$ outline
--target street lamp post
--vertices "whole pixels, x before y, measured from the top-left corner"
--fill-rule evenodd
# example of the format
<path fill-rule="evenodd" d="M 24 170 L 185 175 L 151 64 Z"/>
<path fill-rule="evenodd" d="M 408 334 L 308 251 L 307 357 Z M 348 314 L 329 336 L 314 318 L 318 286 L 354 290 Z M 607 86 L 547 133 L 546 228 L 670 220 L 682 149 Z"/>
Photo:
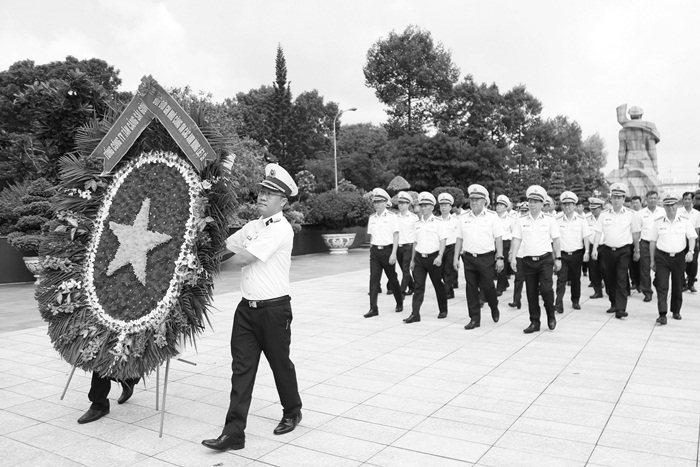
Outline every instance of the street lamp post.
<path fill-rule="evenodd" d="M 339 110 L 336 115 L 333 122 L 333 132 L 334 154 L 334 163 L 335 185 L 335 191 L 338 192 L 338 179 L 337 156 L 337 151 L 336 128 L 336 122 L 338 118 L 342 114 L 347 111 L 355 111 L 358 109 L 353 107 L 348 109 L 343 110 Z"/>

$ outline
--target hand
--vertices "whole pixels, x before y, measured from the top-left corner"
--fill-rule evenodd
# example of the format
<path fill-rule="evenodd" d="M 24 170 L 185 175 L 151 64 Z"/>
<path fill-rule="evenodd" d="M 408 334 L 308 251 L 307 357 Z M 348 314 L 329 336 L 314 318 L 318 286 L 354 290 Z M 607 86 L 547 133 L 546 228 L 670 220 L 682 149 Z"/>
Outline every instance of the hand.
<path fill-rule="evenodd" d="M 517 272 L 517 261 L 515 258 L 511 260 L 511 269 L 515 272 Z"/>
<path fill-rule="evenodd" d="M 583 262 L 588 262 L 590 258 L 588 252 L 585 252 L 583 258 Z"/>
<path fill-rule="evenodd" d="M 458 257 L 455 257 L 453 261 L 453 268 L 456 270 L 454 271 L 459 271 L 460 269 L 460 262 Z"/>
<path fill-rule="evenodd" d="M 442 256 L 438 255 L 435 259 L 433 263 L 436 266 L 441 266 L 442 264 Z"/>
<path fill-rule="evenodd" d="M 690 251 L 688 251 L 685 257 L 685 262 L 687 262 L 689 263 L 693 261 L 694 253 Z"/>
<path fill-rule="evenodd" d="M 412 273 L 414 269 L 414 264 L 415 264 L 413 260 L 412 259 L 409 265 L 409 268 Z"/>
<path fill-rule="evenodd" d="M 554 271 L 557 272 L 561 269 L 561 260 L 559 259 L 555 259 L 554 266 Z"/>
<path fill-rule="evenodd" d="M 650 264 L 650 266 L 651 270 L 656 271 L 656 267 L 654 259 L 651 259 Z M 686 262 L 687 260 L 687 255 L 686 257 Z"/>
<path fill-rule="evenodd" d="M 503 270 L 504 266 L 504 260 L 502 259 L 497 259 L 496 262 L 496 272 L 499 273 Z"/>
<path fill-rule="evenodd" d="M 639 250 L 635 250 L 633 256 L 633 260 L 635 261 L 639 261 L 641 255 Z"/>
<path fill-rule="evenodd" d="M 391 254 L 389 260 L 389 264 L 391 265 L 395 265 L 396 263 L 396 256 L 395 254 Z"/>
<path fill-rule="evenodd" d="M 595 261 L 596 260 L 598 259 L 598 253 L 597 249 L 594 249 L 591 254 L 591 259 Z"/>

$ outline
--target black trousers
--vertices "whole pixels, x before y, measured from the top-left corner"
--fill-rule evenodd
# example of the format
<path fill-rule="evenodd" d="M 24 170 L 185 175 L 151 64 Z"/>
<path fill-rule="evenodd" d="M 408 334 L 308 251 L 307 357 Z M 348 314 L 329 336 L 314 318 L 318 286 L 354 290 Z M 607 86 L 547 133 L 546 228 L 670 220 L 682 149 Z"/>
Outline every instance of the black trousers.
<path fill-rule="evenodd" d="M 685 267 L 685 250 L 672 255 L 657 249 L 654 257 L 656 265 L 656 271 L 654 285 L 657 291 L 657 302 L 659 315 L 666 315 L 668 310 L 669 276 L 671 284 L 671 303 L 670 308 L 672 313 L 680 312 L 683 300 L 682 291 Z"/>
<path fill-rule="evenodd" d="M 408 290 L 413 291 L 414 287 L 414 283 L 410 269 L 410 265 L 413 248 L 413 244 L 409 244 L 399 245 L 397 252 L 397 262 L 399 265 L 402 272 L 402 279 L 400 285 L 402 294 Z"/>
<path fill-rule="evenodd" d="M 496 275 L 497 279 L 497 283 L 496 288 L 497 291 L 504 292 L 509 286 L 508 278 L 509 274 L 512 274 L 512 269 L 508 260 L 510 250 L 511 240 L 503 240 L 503 255 L 505 259 L 504 262 L 504 267 L 502 271 Z"/>
<path fill-rule="evenodd" d="M 534 324 L 540 324 L 541 311 L 538 294 L 542 296 L 545 309 L 548 318 L 555 317 L 553 282 L 553 269 L 554 261 L 551 254 L 548 253 L 541 256 L 536 261 L 531 257 L 524 257 L 522 261 L 530 319 L 530 322 Z"/>
<path fill-rule="evenodd" d="M 624 245 L 617 248 L 612 248 L 606 245 L 599 246 L 599 259 L 603 274 L 606 290 L 612 307 L 619 311 L 626 311 L 629 285 L 628 278 L 628 272 L 631 253 L 631 249 L 629 245 Z"/>
<path fill-rule="evenodd" d="M 639 272 L 639 281 L 638 285 L 645 297 L 653 295 L 651 280 L 651 259 L 649 245 L 649 241 L 645 240 L 640 240 L 640 249 Z"/>
<path fill-rule="evenodd" d="M 571 282 L 571 299 L 572 303 L 578 303 L 581 295 L 581 270 L 585 248 L 570 253 L 561 251 L 561 268 L 557 273 L 556 300 L 555 302 L 557 306 L 563 307 L 563 298 L 568 280 Z"/>
<path fill-rule="evenodd" d="M 483 293 L 485 300 L 494 314 L 498 309 L 498 301 L 494 284 L 495 268 L 495 251 L 481 255 L 475 256 L 465 252 L 462 256 L 466 286 L 466 294 L 469 317 L 479 324 L 481 319 L 480 293 Z"/>
<path fill-rule="evenodd" d="M 695 247 L 696 246 L 692 262 L 686 263 L 685 269 L 685 273 L 687 277 L 687 287 L 689 288 L 694 285 L 696 281 L 698 269 L 698 260 L 699 252 L 696 243 Z M 687 246 L 685 252 L 690 251 Z"/>
<path fill-rule="evenodd" d="M 444 281 L 446 290 L 449 291 L 457 287 L 458 281 L 458 273 L 454 266 L 452 259 L 454 256 L 455 244 L 449 244 L 451 245 L 446 245 L 443 256 L 442 268 L 443 274 L 443 281 Z"/>
<path fill-rule="evenodd" d="M 589 262 L 588 261 L 589 277 L 590 281 L 593 285 L 594 291 L 602 293 L 603 283 L 603 278 L 600 260 L 601 262 L 600 255 L 596 260 L 592 259 L 592 255 L 593 247 L 591 243 L 591 252 Z M 598 248 L 599 256 L 600 254 L 600 247 Z"/>
<path fill-rule="evenodd" d="M 425 289 L 427 277 L 429 276 L 435 290 L 437 298 L 439 312 L 448 312 L 447 295 L 442 276 L 442 266 L 435 266 L 433 263 L 439 252 L 432 253 L 425 256 L 416 252 L 415 257 L 413 274 L 415 287 L 412 302 L 412 313 L 420 316 L 420 309 L 424 300 Z"/>
<path fill-rule="evenodd" d="M 630 281 L 634 286 L 634 288 L 640 288 L 640 261 L 635 261 L 631 255 L 630 259 L 629 270 L 629 275 Z M 634 252 L 634 246 L 630 244 L 630 249 L 632 256 Z"/>
<path fill-rule="evenodd" d="M 397 306 L 403 306 L 403 295 L 397 277 L 395 265 L 389 264 L 389 260 L 392 250 L 392 246 L 386 246 L 382 248 L 373 245 L 370 249 L 370 280 L 369 284 L 370 300 L 370 309 L 377 310 L 377 298 L 379 293 L 382 270 L 388 278 L 389 288 L 393 293 Z"/>
<path fill-rule="evenodd" d="M 521 299 L 523 286 L 525 282 L 524 267 L 523 268 L 522 258 L 516 257 L 516 264 L 517 270 L 515 271 L 513 303 L 521 303 Z"/>
<path fill-rule="evenodd" d="M 251 308 L 247 300 L 242 300 L 236 309 L 231 337 L 232 369 L 230 403 L 222 434 L 229 435 L 241 440 L 245 438 L 244 432 L 261 353 L 264 353 L 272 371 L 276 386 L 283 410 L 284 417 L 293 417 L 300 413 L 302 402 L 299 395 L 295 367 L 290 358 L 292 310 L 290 302 L 262 308 Z"/>
<path fill-rule="evenodd" d="M 109 410 L 110 406 L 108 397 L 111 387 L 112 378 L 103 377 L 96 372 L 92 372 L 92 376 L 90 389 L 88 395 L 88 399 L 90 400 L 91 404 L 90 408 L 95 410 L 104 411 Z M 140 377 L 133 379 L 128 379 L 124 381 L 131 386 L 135 386 L 140 381 Z"/>

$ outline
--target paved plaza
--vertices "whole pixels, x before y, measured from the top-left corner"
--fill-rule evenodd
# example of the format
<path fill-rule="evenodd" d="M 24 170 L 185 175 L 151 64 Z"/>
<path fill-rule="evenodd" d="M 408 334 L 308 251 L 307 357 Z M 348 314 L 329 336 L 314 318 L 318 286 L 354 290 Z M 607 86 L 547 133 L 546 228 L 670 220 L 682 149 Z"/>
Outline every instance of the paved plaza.
<path fill-rule="evenodd" d="M 438 321 L 435 295 L 429 284 L 420 323 L 402 324 L 410 309 L 410 296 L 403 313 L 394 313 L 393 296 L 379 297 L 380 316 L 366 320 L 369 269 L 368 250 L 353 250 L 346 256 L 319 254 L 292 258 L 292 304 L 294 312 L 292 351 L 304 406 L 302 423 L 290 434 L 275 437 L 272 432 L 282 414 L 269 365 L 261 358 L 248 424 L 245 450 L 218 453 L 199 445 L 202 439 L 220 435 L 230 391 L 230 331 L 234 309 L 240 297 L 237 273 L 225 267 L 217 288 L 210 328 L 181 357 L 197 366 L 174 360 L 170 364 L 164 434 L 159 438 L 160 413 L 156 411 L 156 377 L 151 374 L 124 406 L 115 404 L 121 389 L 113 383 L 111 414 L 96 422 L 79 426 L 76 421 L 88 407 L 89 375 L 78 369 L 63 400 L 59 399 L 71 369 L 54 351 L 38 313 L 31 285 L 0 285 L 0 466 L 13 466 L 319 466 L 664 466 L 698 466 L 700 423 L 700 294 L 684 294 L 683 319 L 658 328 L 655 302 L 643 304 L 641 294 L 632 295 L 628 309 L 630 316 L 622 321 L 607 313 L 608 299 L 589 300 L 592 289 L 583 288 L 582 311 L 565 310 L 554 332 L 521 333 L 528 324 L 528 310 L 508 308 L 512 286 L 500 300 L 501 321 L 493 324 L 485 306 L 481 328 L 466 332 L 463 327 L 468 321 L 463 277 L 446 319 Z"/>

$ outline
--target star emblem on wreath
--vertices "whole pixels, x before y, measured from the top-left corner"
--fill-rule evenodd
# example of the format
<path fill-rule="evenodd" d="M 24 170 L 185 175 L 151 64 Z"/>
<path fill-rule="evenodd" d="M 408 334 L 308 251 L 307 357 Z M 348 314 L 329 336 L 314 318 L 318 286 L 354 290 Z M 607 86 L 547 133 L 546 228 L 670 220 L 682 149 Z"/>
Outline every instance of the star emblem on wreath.
<path fill-rule="evenodd" d="M 109 226 L 119 242 L 119 247 L 106 272 L 109 277 L 119 269 L 124 266 L 131 264 L 137 279 L 146 286 L 146 269 L 148 252 L 159 245 L 167 242 L 171 239 L 170 235 L 148 230 L 150 206 L 150 198 L 144 198 L 141 208 L 132 225 L 121 224 L 109 221 Z"/>

